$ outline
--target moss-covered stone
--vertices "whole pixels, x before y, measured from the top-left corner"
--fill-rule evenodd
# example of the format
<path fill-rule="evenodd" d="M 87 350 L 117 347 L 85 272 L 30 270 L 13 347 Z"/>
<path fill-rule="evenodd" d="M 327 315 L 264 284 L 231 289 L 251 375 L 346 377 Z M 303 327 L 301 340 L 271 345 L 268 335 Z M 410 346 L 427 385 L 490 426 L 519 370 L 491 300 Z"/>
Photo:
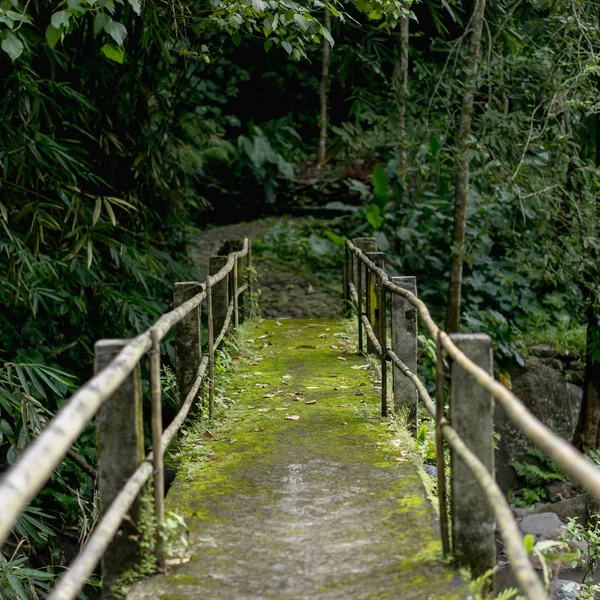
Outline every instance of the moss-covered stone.
<path fill-rule="evenodd" d="M 166 508 L 185 516 L 190 532 L 192 559 L 173 572 L 136 585 L 128 599 L 230 598 L 325 599 L 354 598 L 457 599 L 467 596 L 466 588 L 453 570 L 443 564 L 435 514 L 421 481 L 410 438 L 392 420 L 379 417 L 379 393 L 364 360 L 356 354 L 355 336 L 348 321 L 282 320 L 250 323 L 240 333 L 247 338 L 244 351 L 225 375 L 228 381 L 223 391 L 223 403 L 232 405 L 212 423 L 198 422 L 186 435 L 179 473 L 170 491 Z"/>

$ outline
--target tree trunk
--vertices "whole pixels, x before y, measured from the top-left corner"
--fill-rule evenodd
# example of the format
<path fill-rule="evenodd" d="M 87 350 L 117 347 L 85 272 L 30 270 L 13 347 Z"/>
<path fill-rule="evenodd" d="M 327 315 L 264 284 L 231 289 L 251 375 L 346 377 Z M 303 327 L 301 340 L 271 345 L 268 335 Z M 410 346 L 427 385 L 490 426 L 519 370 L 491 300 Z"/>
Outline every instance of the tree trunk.
<path fill-rule="evenodd" d="M 594 291 L 592 276 L 589 272 L 586 276 L 588 280 L 584 292 L 585 296 L 589 302 L 587 313 L 586 354 L 586 360 L 582 403 L 577 426 L 573 438 L 573 444 L 583 451 L 598 450 L 600 446 L 600 361 L 594 359 L 594 355 L 598 356 L 598 351 L 593 352 L 592 348 L 594 344 L 600 343 L 600 326 L 598 320 L 597 305 L 598 299 Z M 595 115 L 596 134 L 595 163 L 597 168 L 600 168 L 600 114 Z"/>
<path fill-rule="evenodd" d="M 446 324 L 446 330 L 451 333 L 459 331 L 460 306 L 466 223 L 467 200 L 469 177 L 469 165 L 470 161 L 468 156 L 469 144 L 472 122 L 472 117 L 476 88 L 482 32 L 484 22 L 485 0 L 479 0 L 474 8 L 474 12 L 471 24 L 471 33 L 467 69 L 462 100 L 457 142 L 455 166 L 455 197 L 453 243 L 449 280 L 448 301 L 448 308 Z"/>
<path fill-rule="evenodd" d="M 319 135 L 318 158 L 317 166 L 320 168 L 324 164 L 325 160 L 327 137 L 327 126 L 328 122 L 327 107 L 329 76 L 330 44 L 328 40 L 324 38 L 323 45 L 322 68 L 322 74 L 320 86 L 320 130 Z M 331 32 L 331 16 L 328 10 L 325 10 L 324 26 Z"/>
<path fill-rule="evenodd" d="M 399 78 L 400 87 L 399 104 L 399 114 L 400 120 L 399 124 L 400 142 L 400 147 L 398 157 L 398 173 L 403 194 L 403 199 L 406 195 L 406 179 L 407 157 L 406 126 L 406 107 L 408 99 L 408 82 L 409 60 L 409 17 L 405 16 L 401 21 L 400 28 L 400 55 Z M 404 7 L 408 10 L 408 7 Z"/>

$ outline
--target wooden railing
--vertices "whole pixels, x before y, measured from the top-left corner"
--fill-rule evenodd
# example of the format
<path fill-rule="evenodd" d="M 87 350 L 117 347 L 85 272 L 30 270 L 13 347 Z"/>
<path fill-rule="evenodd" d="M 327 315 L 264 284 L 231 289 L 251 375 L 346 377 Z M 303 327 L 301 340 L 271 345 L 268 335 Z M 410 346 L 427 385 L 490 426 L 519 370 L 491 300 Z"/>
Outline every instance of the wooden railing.
<path fill-rule="evenodd" d="M 381 407 L 382 415 L 387 415 L 387 362 L 393 363 L 394 407 L 406 413 L 410 430 L 416 431 L 418 396 L 436 421 L 436 445 L 440 522 L 444 552 L 479 575 L 496 566 L 494 530 L 496 525 L 502 537 L 515 579 L 524 595 L 531 600 L 547 600 L 546 591 L 531 565 L 521 534 L 505 497 L 494 479 L 493 409 L 494 399 L 532 443 L 549 455 L 561 469 L 591 493 L 600 503 L 600 469 L 574 447 L 555 434 L 529 411 L 520 399 L 493 377 L 491 338 L 486 334 L 447 334 L 436 325 L 425 303 L 418 299 L 415 277 L 389 277 L 385 272 L 385 255 L 377 250 L 375 238 L 359 238 L 346 241 L 344 272 L 346 304 L 354 307 L 358 318 L 359 350 L 363 351 L 363 328 L 367 336 L 367 350 L 380 357 L 382 377 Z M 432 399 L 416 373 L 417 357 L 417 314 L 437 346 L 436 379 L 436 403 Z M 452 522 L 451 537 L 448 524 L 444 440 L 450 445 L 450 502 Z M 446 358 L 450 366 L 450 399 L 448 416 L 445 408 Z M 388 319 L 386 293 L 390 293 L 392 317 Z"/>
<path fill-rule="evenodd" d="M 131 340 L 100 340 L 95 345 L 95 375 L 72 395 L 55 417 L 0 480 L 0 543 L 4 543 L 19 516 L 44 485 L 92 418 L 96 416 L 98 452 L 98 483 L 101 517 L 81 552 L 59 580 L 49 596 L 49 600 L 70 600 L 76 597 L 99 562 L 103 558 L 102 597 L 108 598 L 124 573 L 140 560 L 142 551 L 139 532 L 146 494 L 144 490 L 152 475 L 154 483 L 154 511 L 157 533 L 152 541 L 159 569 L 164 568 L 165 558 L 160 528 L 164 518 L 164 489 L 163 456 L 196 400 L 208 374 L 208 414 L 211 419 L 214 413 L 214 373 L 215 353 L 232 323 L 237 328 L 241 317 L 251 310 L 253 277 L 251 243 L 246 239 L 228 241 L 225 255 L 210 258 L 210 273 L 205 282 L 175 283 L 174 310 L 161 316 L 150 328 Z M 179 412 L 163 432 L 160 371 L 161 367 L 160 342 L 174 326 L 174 334 Z M 144 458 L 140 360 L 147 354 L 150 360 L 152 452 Z M 201 305 L 206 303 L 208 338 L 206 354 L 202 352 Z"/>

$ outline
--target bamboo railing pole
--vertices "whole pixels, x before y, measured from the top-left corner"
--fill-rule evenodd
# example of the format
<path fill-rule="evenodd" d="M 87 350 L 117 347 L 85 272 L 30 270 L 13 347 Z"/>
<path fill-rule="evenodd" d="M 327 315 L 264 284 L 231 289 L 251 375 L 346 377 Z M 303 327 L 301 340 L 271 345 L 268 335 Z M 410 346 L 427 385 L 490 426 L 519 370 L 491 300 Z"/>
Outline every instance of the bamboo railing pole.
<path fill-rule="evenodd" d="M 208 366 L 209 370 L 209 404 L 208 409 L 209 419 L 214 418 L 214 393 L 215 389 L 214 378 L 214 362 L 215 358 L 214 345 L 214 323 L 212 297 L 212 286 L 207 286 L 207 309 L 208 331 L 208 358 L 209 362 Z"/>
<path fill-rule="evenodd" d="M 160 342 L 156 333 L 152 331 L 152 349 L 150 353 L 151 412 L 151 423 L 153 452 L 154 484 L 155 516 L 157 523 L 155 553 L 159 570 L 164 571 L 165 567 L 165 551 L 163 534 L 164 518 L 164 458 L 161 446 L 161 440 L 163 432 L 161 387 L 160 372 L 161 367 L 160 350 Z"/>

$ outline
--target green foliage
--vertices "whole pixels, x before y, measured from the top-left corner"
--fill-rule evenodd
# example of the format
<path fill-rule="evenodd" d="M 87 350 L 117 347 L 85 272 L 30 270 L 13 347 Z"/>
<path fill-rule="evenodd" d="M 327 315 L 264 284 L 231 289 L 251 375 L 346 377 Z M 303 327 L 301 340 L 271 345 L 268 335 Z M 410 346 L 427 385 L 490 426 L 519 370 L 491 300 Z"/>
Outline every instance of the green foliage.
<path fill-rule="evenodd" d="M 522 490 L 522 499 L 519 504 L 526 506 L 548 499 L 548 493 L 545 487 L 547 484 L 558 481 L 565 482 L 569 479 L 550 458 L 539 449 L 531 449 L 527 452 L 532 458 L 537 459 L 538 464 L 521 462 L 513 460 L 508 463 L 514 470 L 517 475 L 524 480 L 525 486 Z"/>

